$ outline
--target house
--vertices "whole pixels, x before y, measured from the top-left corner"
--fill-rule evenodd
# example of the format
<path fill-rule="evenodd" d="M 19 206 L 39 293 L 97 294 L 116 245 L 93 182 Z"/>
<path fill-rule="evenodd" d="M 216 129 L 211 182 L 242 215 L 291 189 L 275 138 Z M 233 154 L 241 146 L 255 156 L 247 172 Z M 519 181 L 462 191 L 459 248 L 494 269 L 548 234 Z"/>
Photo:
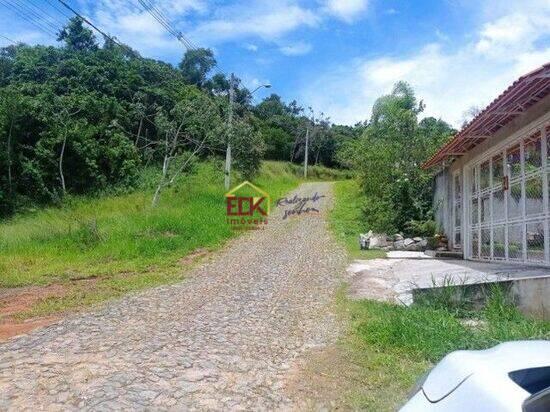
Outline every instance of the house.
<path fill-rule="evenodd" d="M 550 216 L 549 193 L 550 155 L 550 62 L 543 66 L 519 78 L 421 166 L 425 169 L 436 168 L 434 206 L 437 221 L 448 236 L 450 249 L 463 251 L 465 259 L 530 263 L 550 266 Z"/>

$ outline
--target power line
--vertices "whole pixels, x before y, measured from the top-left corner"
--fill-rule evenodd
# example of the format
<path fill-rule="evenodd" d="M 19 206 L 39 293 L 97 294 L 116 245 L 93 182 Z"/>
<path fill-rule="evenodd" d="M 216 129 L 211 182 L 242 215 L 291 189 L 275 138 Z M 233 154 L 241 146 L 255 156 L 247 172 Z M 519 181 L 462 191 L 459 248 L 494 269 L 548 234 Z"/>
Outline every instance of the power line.
<path fill-rule="evenodd" d="M 47 6 L 43 8 L 40 1 L 34 0 L 34 2 L 28 2 L 28 6 L 34 10 L 38 13 L 45 16 L 49 21 L 57 27 L 61 26 L 62 27 L 65 25 L 66 21 L 55 14 L 55 12 L 52 13 Z"/>
<path fill-rule="evenodd" d="M 46 0 L 46 2 L 52 6 L 55 9 L 62 15 L 68 19 L 72 18 L 71 17 L 68 13 L 55 2 L 55 0 Z"/>
<path fill-rule="evenodd" d="M 196 51 L 198 48 L 192 41 L 185 37 L 182 32 L 174 28 L 167 17 L 162 12 L 158 6 L 156 6 L 153 0 L 138 0 L 144 10 L 153 16 L 154 19 L 160 24 L 188 50 L 186 51 Z M 214 61 L 213 69 L 216 69 L 214 74 L 220 74 L 227 78 L 228 74 L 221 69 L 217 61 Z M 204 63 L 210 64 L 203 55 L 199 55 L 198 58 Z"/>
<path fill-rule="evenodd" d="M 0 33 L 0 38 L 2 38 L 16 45 L 20 43 L 18 42 L 17 42 L 8 37 L 1 34 Z"/>
<path fill-rule="evenodd" d="M 119 46 L 133 53 L 135 52 L 129 47 L 117 41 L 117 40 L 100 29 L 87 18 L 82 15 L 74 9 L 63 0 L 58 0 L 59 4 L 60 3 L 83 21 L 99 33 L 105 38 L 103 39 L 108 39 Z"/>
<path fill-rule="evenodd" d="M 22 11 L 23 9 L 27 13 L 41 23 L 46 27 L 49 26 L 52 30 L 57 31 L 59 28 L 57 24 L 54 24 L 45 18 L 45 14 L 40 9 L 38 12 L 32 8 L 30 3 L 26 3 L 20 0 L 15 0 Z"/>
<path fill-rule="evenodd" d="M 138 0 L 138 1 L 146 11 L 150 13 L 167 31 L 185 46 L 188 50 L 195 49 L 194 45 L 179 31 L 174 28 L 169 21 L 163 14 L 158 7 L 154 4 L 152 0 Z"/>
<path fill-rule="evenodd" d="M 53 35 L 55 38 L 56 33 L 47 27 L 43 25 L 40 21 L 38 21 L 30 15 L 23 9 L 17 5 L 13 3 L 9 3 L 8 1 L 4 0 L 0 0 L 0 3 L 9 9 L 16 12 L 22 18 L 33 25 L 41 31 L 49 35 Z"/>

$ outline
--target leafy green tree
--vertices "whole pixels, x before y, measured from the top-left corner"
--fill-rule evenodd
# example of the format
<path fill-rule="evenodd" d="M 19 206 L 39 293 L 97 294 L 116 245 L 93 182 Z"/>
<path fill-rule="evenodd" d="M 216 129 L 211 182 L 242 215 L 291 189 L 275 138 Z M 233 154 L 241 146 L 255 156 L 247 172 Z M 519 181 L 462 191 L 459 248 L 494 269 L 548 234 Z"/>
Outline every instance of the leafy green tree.
<path fill-rule="evenodd" d="M 180 62 L 179 67 L 184 79 L 188 84 L 195 85 L 199 87 L 203 87 L 207 80 L 207 76 L 216 65 L 217 62 L 211 49 L 197 48 L 199 49 L 188 50 L 185 54 L 183 60 Z"/>
<path fill-rule="evenodd" d="M 417 101 L 414 91 L 406 82 L 397 82 L 391 94 L 381 97 L 375 102 L 370 123 L 362 128 L 363 132 L 361 138 L 349 140 L 340 147 L 337 157 L 342 163 L 359 171 L 360 178 L 365 196 L 365 218 L 368 226 L 374 230 L 387 232 L 408 230 L 411 221 L 421 221 L 430 218 L 431 206 L 431 183 L 432 175 L 428 172 L 421 170 L 420 164 L 453 134 L 453 129 L 443 121 L 431 118 L 426 118 L 419 122 L 417 117 L 424 109 L 423 103 Z"/>
<path fill-rule="evenodd" d="M 63 41 L 68 49 L 74 51 L 94 51 L 98 49 L 98 45 L 95 36 L 91 30 L 85 27 L 82 18 L 75 16 L 69 20 L 68 24 L 58 33 L 58 41 Z"/>

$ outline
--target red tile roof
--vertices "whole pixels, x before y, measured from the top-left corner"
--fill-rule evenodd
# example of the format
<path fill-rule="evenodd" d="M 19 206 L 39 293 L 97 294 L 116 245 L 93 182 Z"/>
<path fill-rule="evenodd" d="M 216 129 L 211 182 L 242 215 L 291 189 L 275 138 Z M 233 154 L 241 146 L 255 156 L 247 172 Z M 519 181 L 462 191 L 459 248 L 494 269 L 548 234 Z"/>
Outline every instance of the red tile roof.
<path fill-rule="evenodd" d="M 422 165 L 422 169 L 428 169 L 452 157 L 462 155 L 492 136 L 502 127 L 518 116 L 524 113 L 531 107 L 550 93 L 550 62 L 519 78 L 472 120 L 447 143 L 440 148 L 435 154 Z"/>

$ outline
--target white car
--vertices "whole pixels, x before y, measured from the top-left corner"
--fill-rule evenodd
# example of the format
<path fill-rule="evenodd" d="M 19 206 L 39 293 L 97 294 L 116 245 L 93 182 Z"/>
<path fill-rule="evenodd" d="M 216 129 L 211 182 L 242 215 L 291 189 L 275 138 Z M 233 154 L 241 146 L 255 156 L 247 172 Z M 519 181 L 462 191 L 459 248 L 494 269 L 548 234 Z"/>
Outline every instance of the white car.
<path fill-rule="evenodd" d="M 550 412 L 550 341 L 517 341 L 500 344 L 488 350 L 470 351 L 457 351 L 449 354 L 417 383 L 408 402 L 402 407 L 401 412 L 449 411 L 472 412 L 510 411 L 519 412 Z"/>

